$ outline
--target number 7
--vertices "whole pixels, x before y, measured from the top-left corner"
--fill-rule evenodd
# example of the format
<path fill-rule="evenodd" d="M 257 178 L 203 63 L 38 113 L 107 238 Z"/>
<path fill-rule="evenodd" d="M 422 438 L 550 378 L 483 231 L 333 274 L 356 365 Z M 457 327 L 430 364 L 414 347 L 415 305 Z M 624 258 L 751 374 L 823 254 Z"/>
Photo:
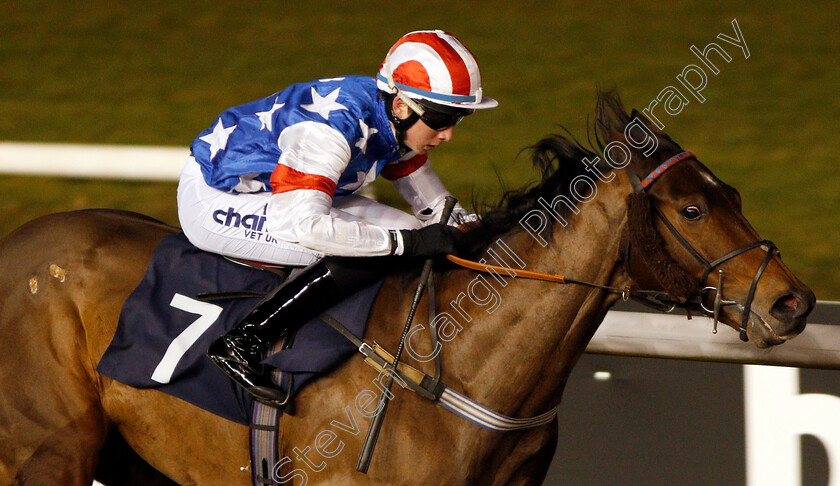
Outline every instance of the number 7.
<path fill-rule="evenodd" d="M 170 306 L 200 316 L 174 339 L 167 349 L 163 357 L 155 369 L 151 377 L 153 381 L 163 384 L 169 383 L 176 366 L 187 351 L 209 328 L 218 318 L 223 309 L 217 305 L 199 301 L 177 293 L 173 297 Z"/>

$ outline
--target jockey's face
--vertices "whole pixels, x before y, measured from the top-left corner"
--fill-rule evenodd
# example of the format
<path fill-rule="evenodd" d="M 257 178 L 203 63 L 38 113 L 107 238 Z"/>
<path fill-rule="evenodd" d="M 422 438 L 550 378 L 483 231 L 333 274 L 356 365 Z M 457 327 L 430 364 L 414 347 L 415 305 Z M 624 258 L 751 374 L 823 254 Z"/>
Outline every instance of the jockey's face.
<path fill-rule="evenodd" d="M 450 141 L 452 138 L 454 130 L 454 126 L 450 126 L 439 130 L 435 130 L 426 125 L 421 118 L 409 128 L 405 133 L 403 144 L 421 155 L 433 149 L 442 143 Z M 410 107 L 398 98 L 394 98 L 394 112 L 399 118 L 404 119 L 409 117 L 412 113 Z"/>
<path fill-rule="evenodd" d="M 422 120 L 418 120 L 414 125 L 407 130 L 405 135 L 404 144 L 410 148 L 421 154 L 425 153 L 433 149 L 442 143 L 450 141 L 453 135 L 454 127 L 451 126 L 441 130 L 434 130 L 428 127 Z"/>

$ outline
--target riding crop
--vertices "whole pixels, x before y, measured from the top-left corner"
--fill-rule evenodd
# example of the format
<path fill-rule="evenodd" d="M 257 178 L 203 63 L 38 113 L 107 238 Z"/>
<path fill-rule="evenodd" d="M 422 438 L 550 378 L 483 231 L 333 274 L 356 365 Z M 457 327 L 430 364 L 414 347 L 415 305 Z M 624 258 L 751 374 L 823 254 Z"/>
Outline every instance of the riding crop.
<path fill-rule="evenodd" d="M 394 359 L 391 369 L 392 373 L 388 373 L 388 377 L 379 399 L 377 408 L 379 412 L 375 415 L 371 422 L 357 463 L 356 470 L 363 473 L 367 473 L 390 399 L 394 378 L 407 337 L 415 313 L 421 300 L 432 271 L 433 259 L 429 258 L 425 261 L 414 297 Z M 441 223 L 447 224 L 456 202 L 455 198 L 447 195 L 441 217 Z"/>

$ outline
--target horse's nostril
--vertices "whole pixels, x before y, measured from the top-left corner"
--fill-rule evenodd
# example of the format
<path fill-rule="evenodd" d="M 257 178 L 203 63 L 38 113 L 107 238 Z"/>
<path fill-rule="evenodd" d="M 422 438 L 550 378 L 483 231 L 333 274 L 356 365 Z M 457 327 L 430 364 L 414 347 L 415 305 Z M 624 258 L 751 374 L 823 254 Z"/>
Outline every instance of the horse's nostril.
<path fill-rule="evenodd" d="M 794 310 L 798 307 L 800 303 L 800 299 L 792 295 L 787 296 L 782 298 L 777 301 L 776 304 L 779 308 Z"/>
<path fill-rule="evenodd" d="M 771 315 L 780 319 L 793 319 L 806 316 L 813 309 L 814 301 L 812 294 L 805 294 L 795 291 L 777 299 L 771 310 Z"/>

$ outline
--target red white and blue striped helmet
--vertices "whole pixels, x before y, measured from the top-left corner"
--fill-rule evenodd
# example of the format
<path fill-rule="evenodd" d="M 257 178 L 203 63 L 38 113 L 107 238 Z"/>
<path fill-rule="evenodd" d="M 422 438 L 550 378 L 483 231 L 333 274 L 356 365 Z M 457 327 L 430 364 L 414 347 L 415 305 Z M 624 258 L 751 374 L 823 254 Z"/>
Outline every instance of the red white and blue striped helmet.
<path fill-rule="evenodd" d="M 470 110 L 492 108 L 498 106 L 497 100 L 482 96 L 481 79 L 478 63 L 470 51 L 453 35 L 440 30 L 413 31 L 400 38 L 389 51 L 376 77 L 378 86 L 381 90 L 438 105 L 460 108 Z"/>

